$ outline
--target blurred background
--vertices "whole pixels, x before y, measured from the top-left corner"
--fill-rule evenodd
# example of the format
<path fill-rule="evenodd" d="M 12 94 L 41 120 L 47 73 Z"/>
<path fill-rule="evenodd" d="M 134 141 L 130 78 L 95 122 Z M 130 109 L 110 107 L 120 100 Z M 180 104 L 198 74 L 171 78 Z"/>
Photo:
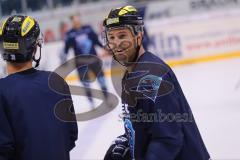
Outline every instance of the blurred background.
<path fill-rule="evenodd" d="M 66 33 L 72 26 L 69 17 L 74 14 L 80 14 L 80 20 L 82 25 L 90 25 L 99 37 L 99 41 L 102 42 L 101 34 L 103 30 L 102 25 L 102 21 L 109 11 L 114 8 L 128 4 L 133 5 L 138 8 L 144 17 L 147 46 L 148 50 L 157 55 L 168 63 L 172 67 L 178 78 L 191 107 L 206 145 L 213 159 L 240 159 L 240 154 L 239 150 L 240 146 L 240 105 L 240 0 L 123 0 L 23 0 L 0 0 L 0 13 L 1 21 L 10 15 L 19 14 L 30 15 L 39 21 L 45 41 L 42 51 L 42 58 L 40 69 L 53 71 L 62 64 L 60 56 L 63 50 Z M 123 133 L 123 125 L 119 117 L 121 110 L 121 104 L 119 103 L 117 108 L 107 114 L 92 120 L 78 122 L 79 130 L 79 139 L 77 143 L 77 147 L 70 153 L 73 160 L 102 159 L 112 140 L 117 136 Z M 98 47 L 96 47 L 97 53 L 100 58 L 103 62 L 103 68 L 107 84 L 109 91 L 119 97 L 112 83 L 110 71 L 112 61 L 111 57 L 105 53 Z M 73 95 L 74 104 L 77 113 L 83 113 L 91 109 L 88 100 L 82 96 Z M 73 71 L 66 79 L 69 84 L 82 86 L 81 85 L 76 71 Z M 6 76 L 4 62 L 0 59 L 0 78 Z M 91 88 L 99 88 L 97 83 L 93 82 Z M 66 59 L 74 57 L 72 50 Z M 100 100 L 95 99 L 95 105 L 99 104 Z"/>

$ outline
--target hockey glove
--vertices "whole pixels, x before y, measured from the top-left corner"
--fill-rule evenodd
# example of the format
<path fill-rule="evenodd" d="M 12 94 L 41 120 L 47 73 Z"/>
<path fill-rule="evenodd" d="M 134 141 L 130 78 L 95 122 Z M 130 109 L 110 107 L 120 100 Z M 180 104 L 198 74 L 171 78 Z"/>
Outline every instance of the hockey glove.
<path fill-rule="evenodd" d="M 112 144 L 108 150 L 104 158 L 104 160 L 131 160 L 130 155 L 129 144 L 128 139 L 126 135 L 122 135 L 118 137 L 117 136 L 116 140 L 114 140 Z"/>

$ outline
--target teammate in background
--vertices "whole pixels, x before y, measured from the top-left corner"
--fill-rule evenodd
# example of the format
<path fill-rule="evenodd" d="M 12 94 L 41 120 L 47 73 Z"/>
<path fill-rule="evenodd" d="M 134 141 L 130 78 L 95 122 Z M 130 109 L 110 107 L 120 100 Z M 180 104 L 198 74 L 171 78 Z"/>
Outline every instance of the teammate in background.
<path fill-rule="evenodd" d="M 2 57 L 7 63 L 7 71 L 8 75 L 6 78 L 0 79 L 0 160 L 70 160 L 70 152 L 75 146 L 75 141 L 77 140 L 78 130 L 70 93 L 67 83 L 59 76 L 55 73 L 37 70 L 32 66 L 33 61 L 36 61 L 36 68 L 39 64 L 41 56 L 37 59 L 35 55 L 38 47 L 40 47 L 40 55 L 41 53 L 42 39 L 38 22 L 29 16 L 14 15 L 16 16 L 10 16 L 3 24 L 0 29 L 0 46 Z M 70 122 L 64 121 L 58 115 L 68 116 Z M 56 109 L 61 110 L 59 113 Z"/>
<path fill-rule="evenodd" d="M 66 57 L 68 53 L 70 48 L 73 48 L 75 56 L 84 55 L 92 55 L 97 56 L 97 52 L 96 51 L 95 46 L 100 46 L 103 50 L 103 47 L 98 38 L 98 36 L 90 26 L 81 24 L 79 15 L 71 15 L 70 19 L 72 23 L 72 30 L 68 31 L 65 37 L 65 44 L 63 53 L 60 56 L 62 63 L 66 61 Z M 88 74 L 85 74 L 87 69 L 89 68 L 85 67 L 79 67 L 81 68 L 77 68 L 77 69 L 81 83 L 83 84 L 85 88 L 86 94 L 90 102 L 92 107 L 94 107 L 92 96 L 92 94 L 90 90 L 90 84 L 88 80 L 90 79 Z M 99 68 L 100 66 L 101 68 L 100 62 L 96 61 L 91 69 L 92 73 L 93 72 L 94 76 L 96 76 L 102 90 L 103 90 L 103 94 L 106 100 L 107 100 L 108 96 L 107 95 L 107 88 L 102 67 L 100 72 L 98 74 Z"/>
<path fill-rule="evenodd" d="M 68 24 L 66 22 L 62 21 L 61 23 L 60 21 L 59 30 L 60 36 L 60 40 L 64 40 L 65 38 L 66 33 L 68 30 Z"/>
<path fill-rule="evenodd" d="M 190 108 L 174 73 L 168 65 L 163 62 L 160 58 L 149 52 L 144 50 L 142 43 L 143 35 L 143 22 L 142 17 L 137 14 L 137 10 L 132 6 L 125 6 L 120 8 L 112 9 L 104 21 L 106 44 L 113 55 L 113 58 L 122 65 L 126 67 L 126 71 L 122 81 L 122 101 L 124 114 L 123 121 L 124 119 L 125 134 L 118 137 L 109 148 L 105 156 L 104 160 L 115 160 L 113 159 L 124 160 L 128 159 L 145 160 L 209 160 L 210 157 L 202 139 L 194 119 Z M 168 117 L 165 115 L 171 115 Z"/>

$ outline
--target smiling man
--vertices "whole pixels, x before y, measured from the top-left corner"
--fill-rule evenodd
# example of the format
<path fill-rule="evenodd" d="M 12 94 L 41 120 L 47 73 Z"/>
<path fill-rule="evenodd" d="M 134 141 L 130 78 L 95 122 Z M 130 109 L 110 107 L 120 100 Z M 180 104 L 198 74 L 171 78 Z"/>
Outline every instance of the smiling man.
<path fill-rule="evenodd" d="M 109 148 L 105 156 L 104 160 L 127 160 L 131 159 L 142 160 L 208 160 L 210 157 L 201 137 L 189 106 L 175 75 L 169 66 L 163 62 L 160 58 L 149 52 L 144 50 L 142 43 L 143 37 L 143 21 L 142 17 L 138 15 L 138 11 L 132 6 L 125 6 L 116 9 L 112 9 L 104 21 L 106 46 L 112 54 L 115 60 L 126 67 L 126 72 L 122 80 L 122 97 L 125 133 L 117 138 Z"/>

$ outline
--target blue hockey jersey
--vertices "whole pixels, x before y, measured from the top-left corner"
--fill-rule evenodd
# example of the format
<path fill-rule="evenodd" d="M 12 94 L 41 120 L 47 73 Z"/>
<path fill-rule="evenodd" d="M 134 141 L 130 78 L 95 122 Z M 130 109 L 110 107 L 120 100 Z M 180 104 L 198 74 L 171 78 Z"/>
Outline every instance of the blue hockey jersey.
<path fill-rule="evenodd" d="M 64 53 L 67 54 L 70 48 L 73 48 L 74 52 L 76 56 L 79 55 L 88 54 L 97 55 L 95 48 L 96 45 L 102 47 L 103 47 L 99 40 L 97 35 L 91 27 L 86 25 L 87 26 L 82 26 L 81 28 L 77 29 L 72 29 L 66 33 L 65 42 Z"/>
<path fill-rule="evenodd" d="M 64 81 L 61 77 L 54 73 L 36 70 L 32 68 L 24 71 L 12 74 L 3 79 L 0 79 L 0 160 L 70 160 L 69 153 L 72 148 L 74 148 L 78 133 L 76 121 L 68 122 L 63 121 L 56 115 L 55 108 L 59 102 L 63 102 L 67 100 L 71 101 L 71 97 L 68 85 Z M 54 83 L 54 88 L 49 86 Z M 71 114 L 75 120 L 75 114 Z M 70 111 L 74 112 L 73 106 Z"/>
<path fill-rule="evenodd" d="M 123 109 L 125 117 L 125 126 L 126 132 L 129 137 L 129 143 L 132 154 L 136 160 L 208 160 L 210 157 L 202 139 L 194 119 L 189 105 L 184 95 L 176 77 L 170 67 L 159 58 L 151 53 L 145 52 L 139 59 L 132 71 L 126 73 L 122 80 L 122 97 Z"/>

